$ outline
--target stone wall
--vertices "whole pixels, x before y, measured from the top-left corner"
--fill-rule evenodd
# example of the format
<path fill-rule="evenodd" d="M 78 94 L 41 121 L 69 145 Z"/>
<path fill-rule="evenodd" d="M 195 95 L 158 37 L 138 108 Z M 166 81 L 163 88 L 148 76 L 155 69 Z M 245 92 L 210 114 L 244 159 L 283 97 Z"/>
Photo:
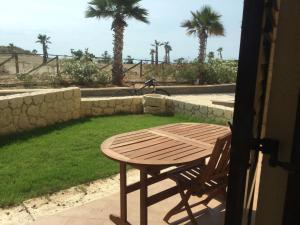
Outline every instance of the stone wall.
<path fill-rule="evenodd" d="M 219 107 L 213 107 L 204 105 L 194 104 L 176 100 L 168 100 L 167 103 L 169 110 L 174 112 L 174 114 L 184 115 L 184 116 L 200 118 L 215 118 L 213 119 L 232 121 L 233 115 L 233 109 L 226 107 L 227 109 Z"/>
<path fill-rule="evenodd" d="M 123 113 L 138 114 L 143 113 L 142 98 L 143 97 L 137 96 L 135 97 L 122 97 L 114 98 L 116 97 L 106 98 L 86 98 L 81 100 L 81 117 L 93 116 L 108 115 L 119 114 Z"/>
<path fill-rule="evenodd" d="M 32 129 L 34 128 L 47 126 L 59 122 L 67 121 L 72 119 L 76 119 L 80 117 L 80 105 L 81 93 L 79 88 L 64 88 L 66 89 L 50 90 L 42 90 L 30 93 L 19 94 L 0 97 L 0 135 L 2 135 L 19 132 Z"/>
<path fill-rule="evenodd" d="M 0 135 L 4 135 L 29 130 L 34 128 L 48 126 L 59 122 L 63 122 L 82 117 L 109 115 L 118 114 L 139 114 L 143 113 L 156 114 L 177 114 L 190 117 L 209 118 L 232 121 L 233 110 L 227 107 L 220 108 L 188 103 L 183 101 L 175 100 L 170 97 L 152 94 L 142 96 L 99 98 L 85 98 L 81 99 L 81 92 L 79 88 L 66 88 L 64 89 L 55 89 L 41 90 L 29 93 L 18 94 L 6 96 L 0 96 Z"/>
<path fill-rule="evenodd" d="M 185 116 L 189 117 L 200 118 L 211 118 L 215 119 L 222 120 L 232 121 L 233 115 L 233 110 L 228 107 L 217 107 L 219 106 L 212 107 L 204 105 L 194 104 L 172 99 L 171 97 L 167 97 L 159 95 L 155 95 L 151 94 L 152 95 L 145 95 L 143 102 L 144 109 L 144 113 L 157 114 L 176 114 Z"/>

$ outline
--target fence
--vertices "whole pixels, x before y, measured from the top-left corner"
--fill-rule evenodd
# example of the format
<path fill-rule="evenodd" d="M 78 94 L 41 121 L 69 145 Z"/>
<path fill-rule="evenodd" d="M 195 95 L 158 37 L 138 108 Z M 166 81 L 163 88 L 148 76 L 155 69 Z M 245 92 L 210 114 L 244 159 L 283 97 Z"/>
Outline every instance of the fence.
<path fill-rule="evenodd" d="M 64 72 L 60 70 L 63 59 L 64 60 L 73 56 L 65 55 L 55 55 L 49 54 L 48 60 L 44 63 L 42 58 L 43 54 L 17 53 L 0 53 L 0 69 L 2 68 L 2 71 L 0 70 L 0 75 L 4 74 L 7 75 L 32 74 L 37 71 L 44 67 L 50 67 L 53 69 L 41 71 L 46 72 L 58 75 Z M 160 66 L 164 69 L 165 62 L 159 60 L 158 64 L 150 60 L 144 59 L 130 59 L 130 63 L 128 63 L 128 59 L 124 59 L 122 63 L 126 64 L 123 73 L 124 76 L 139 66 L 139 77 L 142 77 L 156 70 Z M 112 65 L 112 61 L 101 57 L 95 57 L 94 61 L 99 63 L 98 66 L 100 70 L 104 70 L 109 68 Z M 150 64 L 155 65 L 152 69 L 145 71 L 143 67 L 146 64 Z M 24 60 L 20 60 L 21 57 Z"/>

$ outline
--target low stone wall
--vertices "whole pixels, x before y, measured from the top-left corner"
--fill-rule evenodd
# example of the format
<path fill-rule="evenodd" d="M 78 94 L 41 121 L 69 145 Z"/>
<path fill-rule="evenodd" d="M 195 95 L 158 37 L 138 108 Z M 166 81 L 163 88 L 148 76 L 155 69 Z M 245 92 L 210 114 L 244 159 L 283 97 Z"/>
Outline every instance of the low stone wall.
<path fill-rule="evenodd" d="M 136 97 L 124 97 L 112 98 L 114 97 L 108 98 L 86 98 L 81 100 L 81 109 L 80 111 L 81 117 L 93 116 L 108 115 L 118 114 L 125 113 L 138 114 L 143 113 L 142 97 L 138 96 Z"/>
<path fill-rule="evenodd" d="M 34 128 L 47 126 L 59 122 L 67 121 L 72 119 L 76 119 L 80 117 L 80 105 L 81 93 L 79 88 L 64 88 L 66 89 L 52 90 L 42 90 L 30 93 L 19 94 L 0 97 L 0 135 L 4 135 L 29 130 Z"/>
<path fill-rule="evenodd" d="M 168 100 L 168 103 L 167 103 L 169 110 L 174 112 L 174 114 L 184 115 L 185 116 L 199 118 L 212 118 L 220 120 L 225 120 L 232 121 L 233 115 L 233 109 L 227 109 L 216 107 L 212 107 L 204 105 L 194 104 L 176 100 Z"/>
<path fill-rule="evenodd" d="M 175 100 L 170 97 L 154 94 L 150 94 L 142 96 L 99 98 L 85 98 L 81 99 L 81 92 L 79 88 L 66 88 L 64 89 L 55 89 L 41 90 L 33 92 L 6 96 L 0 96 L 0 135 L 4 135 L 29 130 L 34 128 L 47 126 L 56 123 L 84 117 L 120 114 L 139 114 L 143 113 L 156 114 L 177 114 L 190 117 L 203 118 L 213 118 L 231 121 L 234 111 L 227 107 L 212 107 L 203 105 L 187 103 L 183 101 Z"/>
<path fill-rule="evenodd" d="M 172 98 L 159 95 L 155 95 L 151 94 L 152 95 L 145 95 L 143 102 L 144 109 L 144 113 L 157 114 L 176 114 L 185 116 L 189 117 L 200 118 L 212 118 L 220 120 L 225 120 L 232 121 L 233 115 L 233 109 L 226 107 L 212 107 L 204 105 L 194 104 L 172 99 Z"/>

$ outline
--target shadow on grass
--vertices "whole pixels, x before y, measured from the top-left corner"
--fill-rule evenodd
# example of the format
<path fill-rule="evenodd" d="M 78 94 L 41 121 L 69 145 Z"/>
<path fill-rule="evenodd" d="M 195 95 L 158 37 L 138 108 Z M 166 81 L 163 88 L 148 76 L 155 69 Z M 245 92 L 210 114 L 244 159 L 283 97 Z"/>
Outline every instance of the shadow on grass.
<path fill-rule="evenodd" d="M 84 118 L 80 119 L 72 120 L 65 122 L 63 122 L 52 125 L 46 127 L 36 128 L 32 130 L 28 131 L 21 132 L 3 136 L 0 137 L 0 147 L 11 144 L 16 141 L 19 140 L 23 141 L 29 139 L 33 137 L 37 137 L 43 135 L 51 133 L 51 132 L 61 130 L 67 127 L 71 127 L 80 124 L 87 122 L 91 120 L 91 118 Z"/>

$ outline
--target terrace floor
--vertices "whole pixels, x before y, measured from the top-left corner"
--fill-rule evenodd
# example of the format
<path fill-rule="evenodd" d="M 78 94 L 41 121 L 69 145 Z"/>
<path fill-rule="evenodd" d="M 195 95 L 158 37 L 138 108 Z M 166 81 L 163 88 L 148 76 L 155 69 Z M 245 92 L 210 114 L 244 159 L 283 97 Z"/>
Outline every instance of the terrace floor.
<path fill-rule="evenodd" d="M 32 225 L 87 225 L 85 224 L 94 225 L 108 225 L 113 224 L 109 219 L 109 214 L 119 215 L 119 193 L 116 193 L 109 196 L 88 203 L 50 216 L 39 217 Z M 209 208 L 202 206 L 198 206 L 193 209 L 197 216 L 197 219 L 201 225 L 219 225 L 223 224 L 224 215 L 225 213 L 224 208 L 224 204 L 216 200 L 214 200 L 209 203 Z M 167 224 L 162 220 L 167 211 L 179 201 L 179 195 L 176 195 L 148 208 L 148 217 L 149 225 L 154 225 Z M 136 191 L 128 195 L 128 221 L 132 224 L 139 224 L 139 192 Z M 174 185 L 174 182 L 167 180 L 158 184 L 152 185 L 149 189 L 150 194 Z M 171 224 L 190 224 L 185 211 L 171 218 Z M 191 199 L 192 203 L 195 199 Z"/>
<path fill-rule="evenodd" d="M 215 104 L 217 100 L 219 102 L 230 103 L 234 104 L 235 94 L 233 93 L 224 93 L 222 94 L 203 94 L 183 95 L 172 95 L 171 98 L 182 101 L 194 104 L 204 105 L 212 107 L 220 108 L 225 109 L 232 109 L 229 107 L 225 106 L 221 104 Z"/>

